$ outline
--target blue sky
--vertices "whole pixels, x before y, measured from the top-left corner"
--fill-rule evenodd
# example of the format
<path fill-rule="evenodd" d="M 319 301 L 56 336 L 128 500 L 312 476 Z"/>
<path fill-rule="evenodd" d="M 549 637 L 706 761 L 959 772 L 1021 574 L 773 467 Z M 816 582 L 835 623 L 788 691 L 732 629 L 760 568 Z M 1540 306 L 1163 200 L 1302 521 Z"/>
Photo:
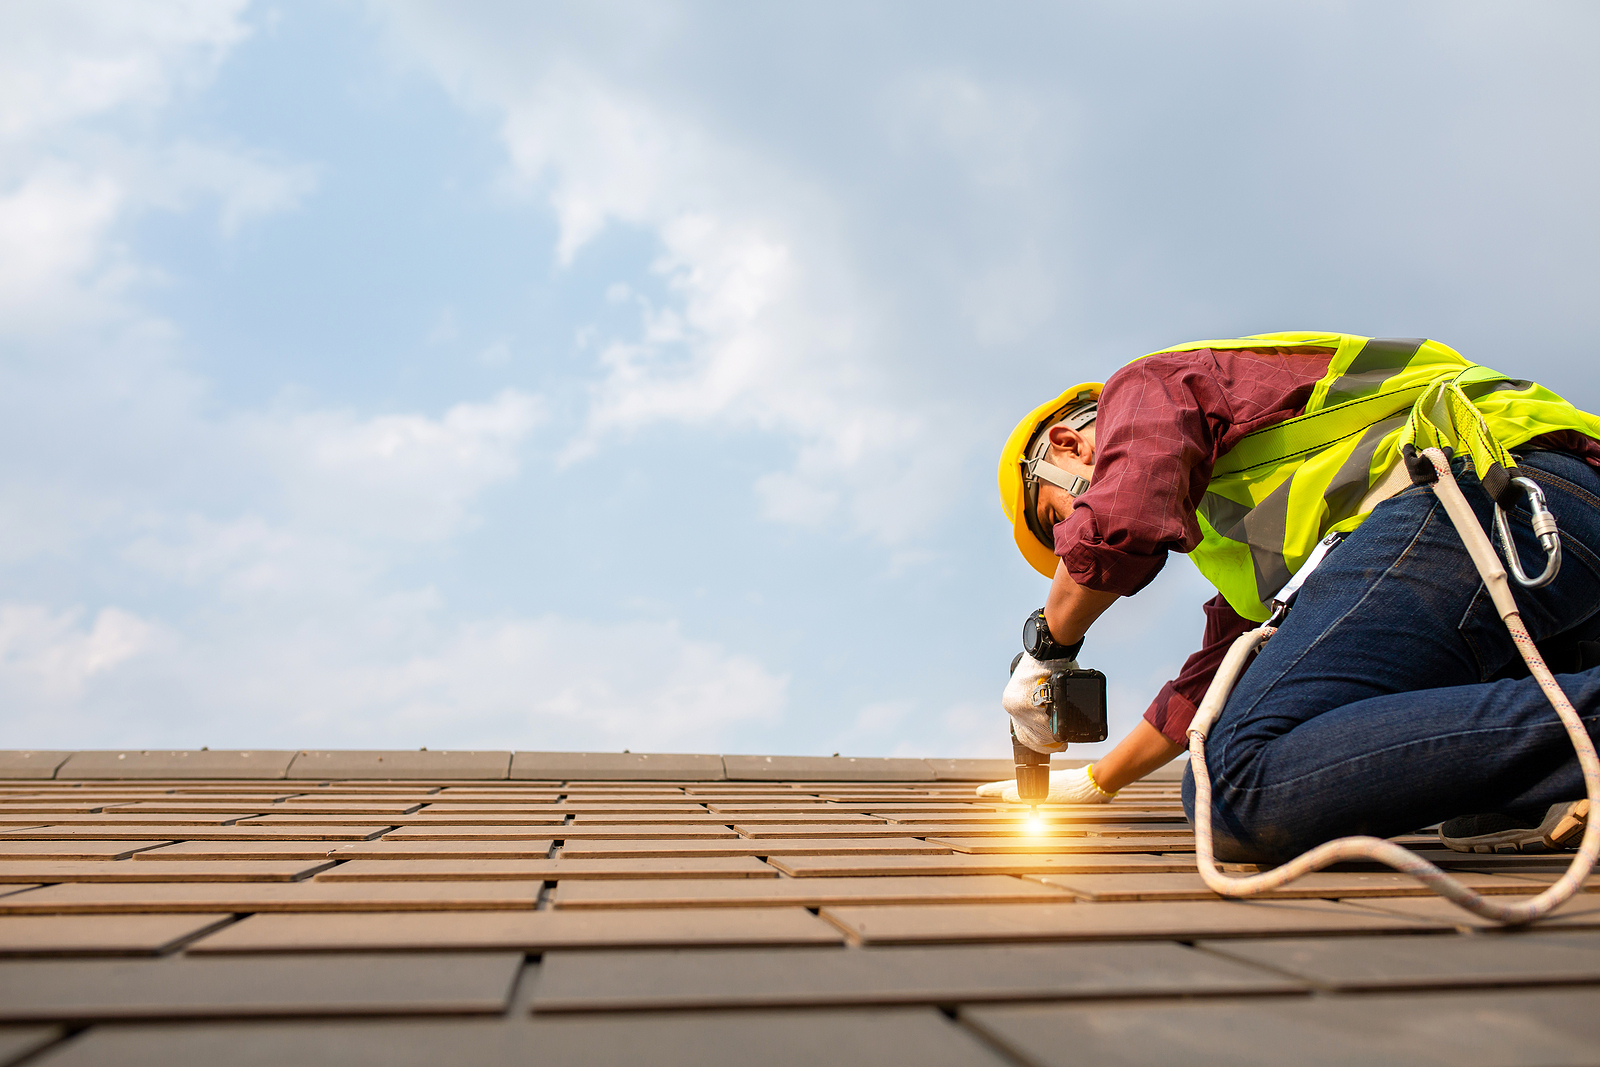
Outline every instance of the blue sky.
<path fill-rule="evenodd" d="M 16 2 L 0 11 L 0 709 L 8 747 L 398 747 L 993 755 L 1006 751 L 998 694 L 1023 618 L 1045 591 L 1011 546 L 992 482 L 999 445 L 1017 416 L 1043 398 L 1152 349 L 1196 338 L 1302 328 L 1435 338 L 1600 410 L 1593 339 L 1599 334 L 1596 7 L 1584 3 L 696 4 Z M 1095 628 L 1083 658 L 1111 675 L 1114 737 L 1130 725 L 1198 639 L 1205 586 L 1182 558 Z"/>

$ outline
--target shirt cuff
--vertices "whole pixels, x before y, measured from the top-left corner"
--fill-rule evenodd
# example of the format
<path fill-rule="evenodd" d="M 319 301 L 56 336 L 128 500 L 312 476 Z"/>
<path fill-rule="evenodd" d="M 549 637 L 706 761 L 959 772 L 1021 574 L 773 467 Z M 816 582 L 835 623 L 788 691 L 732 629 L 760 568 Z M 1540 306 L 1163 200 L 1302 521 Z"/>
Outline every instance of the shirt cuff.
<path fill-rule="evenodd" d="M 1134 595 L 1151 582 L 1167 562 L 1165 551 L 1155 555 L 1136 555 L 1112 548 L 1103 543 L 1077 541 L 1058 553 L 1074 582 L 1089 589 L 1125 596 Z"/>
<path fill-rule="evenodd" d="M 1168 682 L 1157 695 L 1143 716 L 1145 720 L 1167 739 L 1177 745 L 1187 746 L 1187 731 L 1197 711 L 1196 705 L 1175 690 L 1174 682 Z"/>
<path fill-rule="evenodd" d="M 1165 565 L 1167 553 L 1166 548 L 1159 548 L 1152 554 L 1135 553 L 1108 543 L 1098 529 L 1092 509 L 1076 506 L 1070 515 L 1053 529 L 1055 554 L 1063 560 L 1069 574 L 1078 585 L 1097 591 L 1129 596 L 1144 588 Z"/>

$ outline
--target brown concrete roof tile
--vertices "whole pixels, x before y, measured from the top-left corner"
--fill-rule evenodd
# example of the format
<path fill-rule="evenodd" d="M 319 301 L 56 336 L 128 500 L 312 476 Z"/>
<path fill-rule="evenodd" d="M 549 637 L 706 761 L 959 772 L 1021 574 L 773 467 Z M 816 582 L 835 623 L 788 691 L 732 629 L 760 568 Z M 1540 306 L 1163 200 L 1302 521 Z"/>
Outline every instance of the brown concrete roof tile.
<path fill-rule="evenodd" d="M 1490 921 L 1468 913 L 1437 897 L 1394 897 L 1380 899 L 1360 898 L 1347 900 L 1350 906 L 1368 909 L 1385 914 L 1438 922 L 1466 930 L 1482 930 L 1501 933 L 1504 929 Z M 1575 896 L 1533 928 L 1539 932 L 1566 928 L 1600 928 L 1600 898 L 1591 887 L 1590 891 Z M 1530 896 L 1540 887 L 1532 884 L 1525 893 Z"/>
<path fill-rule="evenodd" d="M 66 751 L 28 750 L 0 750 L 0 780 L 12 780 L 51 779 L 55 777 L 59 768 L 74 753 Z"/>
<path fill-rule="evenodd" d="M 172 844 L 168 841 L 111 841 L 94 839 L 61 841 L 6 839 L 0 834 L 0 863 L 15 859 L 67 861 L 116 860 L 125 859 L 149 849 Z"/>
<path fill-rule="evenodd" d="M 822 914 L 864 944 L 1032 941 L 1118 938 L 1138 940 L 1202 937 L 1279 936 L 1290 934 L 1447 930 L 1450 926 L 1437 920 L 1401 916 L 1354 908 L 1336 901 L 1284 901 L 1250 902 L 1222 900 L 1171 902 L 1010 904 L 998 905 L 943 904 L 922 906 L 849 906 L 824 908 Z"/>
<path fill-rule="evenodd" d="M 663 907 L 743 907 L 787 904 L 815 907 L 860 903 L 1016 902 L 1059 899 L 1064 891 L 1044 884 L 1001 875 L 862 878 L 776 878 L 733 880 L 647 880 L 613 881 L 576 880 L 560 882 L 551 902 L 556 909 L 599 909 Z"/>
<path fill-rule="evenodd" d="M 523 843 L 529 847 L 528 843 L 543 840 L 547 846 L 553 835 L 563 823 L 552 820 L 541 820 L 532 822 L 509 824 L 410 823 L 397 825 L 381 836 L 384 841 L 457 841 L 488 840 Z"/>
<path fill-rule="evenodd" d="M 724 840 L 684 839 L 674 841 L 634 840 L 575 841 L 564 849 L 563 856 L 591 858 L 636 858 L 690 854 L 702 856 L 869 855 L 939 855 L 948 851 L 943 846 L 908 836 L 887 838 L 792 838 L 755 840 L 749 839 Z"/>
<path fill-rule="evenodd" d="M 935 1009 L 891 1009 L 866 1012 L 858 1010 L 705 1012 L 686 1015 L 575 1016 L 509 1020 L 370 1020 L 122 1026 L 96 1026 L 61 1047 L 50 1067 L 115 1064 L 119 1067 L 201 1067 L 227 1062 L 231 1067 L 272 1067 L 305 1061 L 308 1046 L 328 1063 L 415 1067 L 467 1062 L 478 1067 L 526 1067 L 531 1062 L 583 1064 L 587 1067 L 703 1067 L 757 1049 L 762 1067 L 880 1067 L 898 1060 L 924 1067 L 1000 1067 L 1012 1063 Z"/>
<path fill-rule="evenodd" d="M 21 1062 L 31 1054 L 60 1041 L 68 1032 L 62 1028 L 55 1026 L 19 1025 L 0 1027 L 0 1063 L 11 1064 Z"/>
<path fill-rule="evenodd" d="M 150 863 L 13 860 L 0 863 L 0 883 L 30 882 L 35 883 L 198 882 L 280 882 L 297 881 L 333 865 L 333 860 L 321 859 L 315 861 L 253 858 L 242 860 L 192 860 L 185 862 Z"/>
<path fill-rule="evenodd" d="M 973 855 L 957 853 L 938 856 L 771 856 L 768 861 L 775 869 L 793 877 L 884 876 L 915 874 L 929 875 L 1008 874 L 1046 874 L 1067 871 L 1089 873 L 1186 872 L 1193 870 L 1193 860 L 1139 853 L 1086 854 L 1082 855 L 1042 854 Z"/>
<path fill-rule="evenodd" d="M 555 812 L 500 814 L 485 812 L 435 814 L 424 811 L 396 814 L 357 814 L 280 812 L 274 811 L 239 818 L 238 826 L 337 826 L 346 825 L 427 826 L 546 826 L 560 823 L 565 816 Z"/>
<path fill-rule="evenodd" d="M 830 783 L 865 781 L 933 781 L 936 777 L 934 770 L 926 761 L 917 759 L 860 759 L 844 757 L 754 756 L 724 755 L 723 760 L 726 776 L 731 780 L 790 781 L 816 781 Z"/>
<path fill-rule="evenodd" d="M 342 860 L 384 859 L 389 860 L 420 859 L 523 859 L 548 857 L 553 841 L 547 837 L 543 839 L 524 839 L 520 837 L 490 836 L 453 840 L 437 840 L 414 836 L 397 837 L 392 834 L 372 841 L 340 843 L 332 846 L 327 855 Z"/>
<path fill-rule="evenodd" d="M 1138 852 L 1166 852 L 1193 851 L 1193 838 L 1188 836 L 1136 837 L 1117 837 L 1036 835 L 1032 836 L 978 837 L 959 836 L 947 837 L 928 837 L 928 843 L 940 845 L 953 851 L 976 855 L 1013 854 L 1039 855 L 1044 854 L 1084 854 Z"/>
<path fill-rule="evenodd" d="M 0 897 L 0 914 L 97 914 L 226 911 L 236 913 L 283 911 L 385 911 L 532 910 L 543 886 L 541 881 L 476 881 L 234 883 L 58 884 Z"/>
<path fill-rule="evenodd" d="M 0 955 L 9 957 L 83 955 L 160 955 L 202 934 L 234 921 L 232 914 L 186 914 L 178 915 L 0 915 Z"/>
<path fill-rule="evenodd" d="M 798 840 L 810 838 L 829 839 L 864 838 L 905 838 L 912 835 L 912 831 L 902 825 L 877 822 L 844 823 L 812 821 L 797 823 L 786 822 L 769 824 L 742 820 L 731 825 L 739 834 L 750 839 L 787 839 Z"/>
<path fill-rule="evenodd" d="M 413 779 L 423 776 L 471 779 L 503 780 L 507 777 L 511 760 L 510 752 L 447 751 L 303 751 L 295 752 L 284 776 L 289 779 Z"/>
<path fill-rule="evenodd" d="M 722 757 L 714 755 L 543 752 L 516 752 L 511 756 L 510 779 L 604 779 L 614 781 L 679 779 L 702 782 L 720 780 L 725 776 Z"/>
<path fill-rule="evenodd" d="M 1121 997 L 1278 994 L 1304 991 L 1304 982 L 1168 943 L 1125 945 L 1114 956 L 1093 945 L 917 947 L 849 951 L 797 950 L 758 953 L 697 949 L 671 953 L 621 952 L 553 953 L 545 958 L 531 1008 L 536 1012 L 677 1010 L 735 1006 L 755 1007 L 978 1003 L 1001 1000 L 1107 999 Z"/>
<path fill-rule="evenodd" d="M 57 768 L 54 778 L 64 781 L 79 779 L 151 779 L 164 781 L 199 779 L 282 779 L 296 753 L 283 751 L 199 751 L 125 750 L 121 751 L 86 751 L 73 753 Z"/>
<path fill-rule="evenodd" d="M 517 954 L 476 952 L 468 954 L 388 955 L 348 955 L 322 960 L 313 968 L 294 958 L 258 959 L 183 957 L 152 960 L 0 961 L 0 1019 L 91 1020 L 189 1017 L 193 1018 L 373 1014 L 461 1014 L 503 1011 L 523 959 Z"/>
<path fill-rule="evenodd" d="M 106 811 L 80 812 L 60 812 L 42 818 L 36 815 L 11 819 L 0 816 L 0 824 L 42 824 L 79 828 L 83 827 L 166 826 L 215 826 L 226 825 L 254 814 L 252 810 L 235 807 L 224 813 L 139 813 Z"/>
<path fill-rule="evenodd" d="M 359 855 L 318 876 L 317 881 L 324 883 L 525 880 L 559 881 L 564 878 L 723 878 L 776 877 L 776 872 L 752 856 L 704 856 L 682 855 L 593 858 L 574 857 L 564 851 L 559 858 L 494 859 L 477 857 L 457 859 L 363 859 Z"/>
<path fill-rule="evenodd" d="M 181 839 L 195 841 L 311 840 L 316 839 L 335 841 L 367 840 L 383 833 L 390 825 L 379 822 L 368 822 L 358 825 L 295 824 L 281 825 L 255 823 L 226 825 L 137 822 L 133 823 L 57 824 L 10 830 L 0 835 L 0 848 L 7 839 L 23 840 L 70 841 L 77 837 L 89 839 L 136 841 Z"/>
<path fill-rule="evenodd" d="M 1077 1067 L 1081 1064 L 1116 1065 L 1204 1063 L 1200 1053 L 1211 1049 L 1210 1062 L 1235 1067 L 1349 1067 L 1488 1067 L 1501 1064 L 1587 1064 L 1600 1042 L 1600 990 L 1499 990 L 1484 993 L 1290 997 L 1117 1004 L 980 1005 L 962 1013 L 967 1023 L 1037 1067 Z"/>
<path fill-rule="evenodd" d="M 722 913 L 693 909 L 636 910 L 604 913 L 573 911 L 476 912 L 441 915 L 367 913 L 355 915 L 257 915 L 223 929 L 191 946 L 188 954 L 389 951 L 518 949 L 535 953 L 555 948 L 631 947 L 841 945 L 845 939 L 838 929 L 799 906 L 736 909 Z"/>
<path fill-rule="evenodd" d="M 1056 874 L 1031 876 L 1045 883 L 1061 887 L 1080 899 L 1097 901 L 1213 900 L 1224 899 L 1209 889 L 1196 871 L 1180 873 L 1103 874 Z M 1411 877 L 1394 872 L 1323 872 L 1311 873 L 1282 888 L 1273 890 L 1252 899 L 1342 899 L 1376 897 L 1434 897 L 1433 892 Z M 1530 894 L 1530 884 L 1511 877 L 1473 872 L 1461 874 L 1461 881 L 1481 894 Z"/>
<path fill-rule="evenodd" d="M 1280 939 L 1245 942 L 1219 942 L 1205 947 L 1221 955 L 1303 978 L 1322 988 L 1345 990 L 1393 990 L 1489 986 L 1591 983 L 1600 981 L 1600 933 L 1575 933 L 1523 938 L 1456 936 L 1437 938 L 1364 937 L 1315 939 Z"/>

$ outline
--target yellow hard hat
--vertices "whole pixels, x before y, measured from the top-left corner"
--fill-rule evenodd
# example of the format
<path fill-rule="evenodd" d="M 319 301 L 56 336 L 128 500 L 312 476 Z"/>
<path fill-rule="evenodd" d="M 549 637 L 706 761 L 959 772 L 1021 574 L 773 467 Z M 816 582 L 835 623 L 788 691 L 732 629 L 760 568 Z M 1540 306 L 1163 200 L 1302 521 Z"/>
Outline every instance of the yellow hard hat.
<path fill-rule="evenodd" d="M 1046 578 L 1054 577 L 1057 565 L 1053 544 L 1046 540 L 1048 531 L 1035 530 L 1036 477 L 1024 469 L 1038 457 L 1031 457 L 1029 451 L 1040 431 L 1058 423 L 1075 408 L 1083 409 L 1086 404 L 1098 401 L 1104 383 L 1088 382 L 1076 385 L 1031 411 L 1019 422 L 1006 441 L 998 469 L 998 480 L 1003 510 L 1012 524 L 1014 540 L 1027 561 Z"/>

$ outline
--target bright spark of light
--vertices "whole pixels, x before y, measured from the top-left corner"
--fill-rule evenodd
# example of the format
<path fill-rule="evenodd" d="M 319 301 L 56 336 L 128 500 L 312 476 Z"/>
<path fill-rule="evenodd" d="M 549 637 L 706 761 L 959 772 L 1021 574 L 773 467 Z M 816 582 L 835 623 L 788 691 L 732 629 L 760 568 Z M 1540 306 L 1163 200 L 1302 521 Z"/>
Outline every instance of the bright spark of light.
<path fill-rule="evenodd" d="M 1044 819 L 1038 816 L 1034 816 L 1025 820 L 1025 826 L 1029 831 L 1037 833 L 1043 831 L 1046 824 Z"/>

